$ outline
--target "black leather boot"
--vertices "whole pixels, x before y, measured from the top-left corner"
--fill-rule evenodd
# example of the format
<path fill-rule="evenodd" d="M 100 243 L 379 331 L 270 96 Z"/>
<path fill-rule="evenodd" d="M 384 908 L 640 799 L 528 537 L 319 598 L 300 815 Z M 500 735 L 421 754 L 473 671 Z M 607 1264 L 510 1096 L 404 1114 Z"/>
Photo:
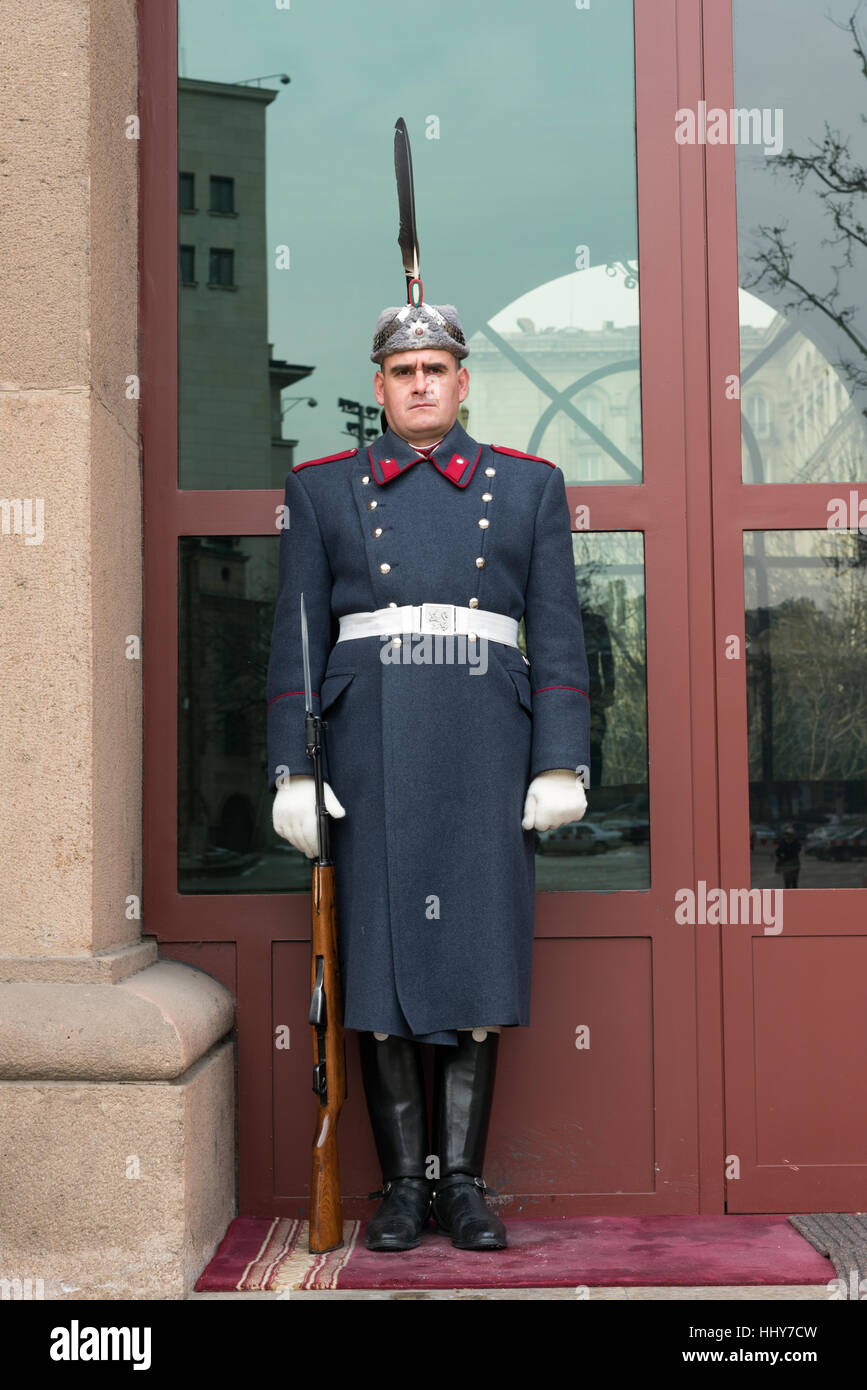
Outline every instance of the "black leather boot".
<path fill-rule="evenodd" d="M 408 1250 L 419 1246 L 421 1232 L 428 1223 L 433 1183 L 424 1175 L 430 1153 L 424 1081 L 418 1044 L 409 1039 L 392 1036 L 378 1041 L 371 1032 L 359 1032 L 359 1043 L 363 1079 L 369 1115 L 383 1176 L 383 1191 L 385 1198 L 366 1228 L 366 1245 L 368 1249 L 384 1251 Z"/>
<path fill-rule="evenodd" d="M 477 1042 L 470 1031 L 460 1031 L 457 1047 L 437 1046 L 435 1056 L 434 1152 L 439 1158 L 439 1178 L 436 1182 L 432 1209 L 436 1225 L 451 1236 L 453 1245 L 464 1250 L 484 1250 L 504 1248 L 507 1244 L 505 1226 L 486 1204 L 482 1170 L 494 1086 L 499 1035 L 490 1031 L 483 1042 Z"/>

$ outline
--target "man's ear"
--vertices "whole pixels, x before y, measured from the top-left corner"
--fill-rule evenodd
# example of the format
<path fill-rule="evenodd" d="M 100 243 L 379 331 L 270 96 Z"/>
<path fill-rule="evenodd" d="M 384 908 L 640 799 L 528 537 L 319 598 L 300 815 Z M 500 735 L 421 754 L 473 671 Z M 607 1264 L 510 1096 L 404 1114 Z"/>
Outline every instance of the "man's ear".
<path fill-rule="evenodd" d="M 384 379 L 381 371 L 378 369 L 374 376 L 373 383 L 375 398 L 380 405 L 384 405 L 385 398 L 383 389 Z"/>
<path fill-rule="evenodd" d="M 468 394 L 469 386 L 469 372 L 465 367 L 461 366 L 458 371 L 459 397 L 459 401 L 463 402 Z"/>

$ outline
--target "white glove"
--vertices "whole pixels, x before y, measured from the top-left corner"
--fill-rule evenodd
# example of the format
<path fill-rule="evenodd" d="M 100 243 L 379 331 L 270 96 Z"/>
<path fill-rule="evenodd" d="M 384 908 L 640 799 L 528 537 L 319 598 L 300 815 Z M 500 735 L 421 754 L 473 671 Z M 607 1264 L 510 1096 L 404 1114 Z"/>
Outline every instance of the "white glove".
<path fill-rule="evenodd" d="M 523 829 L 545 831 L 581 819 L 588 807 L 583 785 L 573 770 L 559 769 L 545 771 L 532 779 L 526 794 L 522 824 Z"/>
<path fill-rule="evenodd" d="M 309 858 L 314 858 L 318 852 L 318 830 L 315 806 L 315 794 L 314 779 L 312 775 L 294 775 L 277 788 L 272 811 L 273 825 L 276 833 L 287 840 Z M 324 782 L 324 799 L 326 809 L 331 816 L 341 818 L 345 816 L 345 810 L 326 781 Z"/>

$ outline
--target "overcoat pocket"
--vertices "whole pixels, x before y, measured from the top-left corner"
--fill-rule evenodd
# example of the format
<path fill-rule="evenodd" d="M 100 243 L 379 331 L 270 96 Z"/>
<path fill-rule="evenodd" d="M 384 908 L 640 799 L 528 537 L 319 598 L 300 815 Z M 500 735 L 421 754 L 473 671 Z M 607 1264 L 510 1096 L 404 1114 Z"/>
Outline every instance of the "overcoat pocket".
<path fill-rule="evenodd" d="M 532 697 L 529 677 L 526 671 L 508 665 L 507 671 L 515 686 L 520 703 L 528 712 L 532 713 Z"/>
<path fill-rule="evenodd" d="M 335 672 L 326 676 L 322 682 L 320 694 L 320 713 L 323 713 L 332 706 L 338 697 L 354 678 L 356 672 Z"/>

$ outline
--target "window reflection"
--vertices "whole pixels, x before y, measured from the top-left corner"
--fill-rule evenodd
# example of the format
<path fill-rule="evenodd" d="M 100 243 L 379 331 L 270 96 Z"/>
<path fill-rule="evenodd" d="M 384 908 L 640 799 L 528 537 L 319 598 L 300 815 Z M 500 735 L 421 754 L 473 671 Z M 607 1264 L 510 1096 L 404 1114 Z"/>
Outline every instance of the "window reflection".
<path fill-rule="evenodd" d="M 744 482 L 773 483 L 851 481 L 867 478 L 867 427 L 841 377 L 821 351 L 782 315 L 770 310 L 755 297 L 742 291 L 740 297 L 742 476 Z"/>
<path fill-rule="evenodd" d="M 526 0 L 501 0 L 484 23 L 469 23 L 462 0 L 442 0 L 407 58 L 410 20 L 405 0 L 381 0 L 375 7 L 347 0 L 286 8 L 228 0 L 215 26 L 213 0 L 179 0 L 180 339 L 180 487 L 185 488 L 279 488 L 292 464 L 358 444 L 368 428 L 364 411 L 375 406 L 369 348 L 378 312 L 406 295 L 398 251 L 392 136 L 395 117 L 403 112 L 410 127 L 425 298 L 457 305 L 471 346 L 469 428 L 475 437 L 554 458 L 573 482 L 641 482 L 633 0 L 610 0 L 588 15 L 568 5 L 546 7 L 544 24 Z M 342 399 L 358 403 L 362 430 L 338 406 Z M 460 94 L 457 104 L 428 104 L 431 93 Z M 521 302 L 520 323 L 503 321 Z M 286 409 L 303 396 L 311 407 Z"/>
<path fill-rule="evenodd" d="M 857 532 L 809 531 L 748 532 L 744 536 L 747 654 L 747 705 L 749 745 L 751 884 L 757 887 L 867 887 L 867 540 Z"/>
<path fill-rule="evenodd" d="M 591 758 L 588 809 L 581 821 L 537 835 L 536 889 L 612 891 L 650 887 L 650 838 L 648 784 L 645 620 L 643 534 L 620 531 L 616 533 L 576 533 L 572 538 L 590 676 L 591 721 Z"/>
<path fill-rule="evenodd" d="M 180 540 L 178 885 L 180 893 L 251 893 L 290 889 L 309 890 L 309 861 L 273 832 L 271 817 L 273 794 L 268 791 L 263 695 L 269 654 L 277 576 L 278 541 L 268 537 L 185 537 Z"/>
<path fill-rule="evenodd" d="M 507 436 L 529 451 L 557 462 L 569 483 L 636 483 L 642 480 L 639 332 L 637 274 L 622 267 L 599 267 L 576 272 L 530 291 L 498 313 L 470 339 L 470 431 L 478 438 L 504 443 Z"/>
<path fill-rule="evenodd" d="M 273 794 L 267 790 L 264 689 L 270 648 L 280 540 L 267 537 L 185 537 L 180 540 L 179 696 L 179 891 L 195 893 L 309 891 L 310 861 L 274 832 L 271 820 Z M 648 888 L 650 882 L 647 777 L 647 724 L 643 540 L 642 533 L 575 533 L 573 547 L 590 674 L 591 758 L 587 813 L 582 821 L 542 835 L 537 843 L 537 887 L 541 890 Z"/>
<path fill-rule="evenodd" d="M 863 289 L 867 267 L 862 205 L 865 190 L 864 77 L 867 67 L 862 21 L 854 5 L 833 11 L 810 0 L 786 0 L 786 24 L 781 26 L 779 0 L 734 0 L 735 102 L 737 109 L 774 112 L 785 122 L 780 153 L 768 155 L 759 144 L 736 143 L 740 313 L 742 479 L 748 483 L 855 481 L 867 479 L 867 311 Z M 825 62 L 815 63 L 816 52 L 825 54 Z"/>

